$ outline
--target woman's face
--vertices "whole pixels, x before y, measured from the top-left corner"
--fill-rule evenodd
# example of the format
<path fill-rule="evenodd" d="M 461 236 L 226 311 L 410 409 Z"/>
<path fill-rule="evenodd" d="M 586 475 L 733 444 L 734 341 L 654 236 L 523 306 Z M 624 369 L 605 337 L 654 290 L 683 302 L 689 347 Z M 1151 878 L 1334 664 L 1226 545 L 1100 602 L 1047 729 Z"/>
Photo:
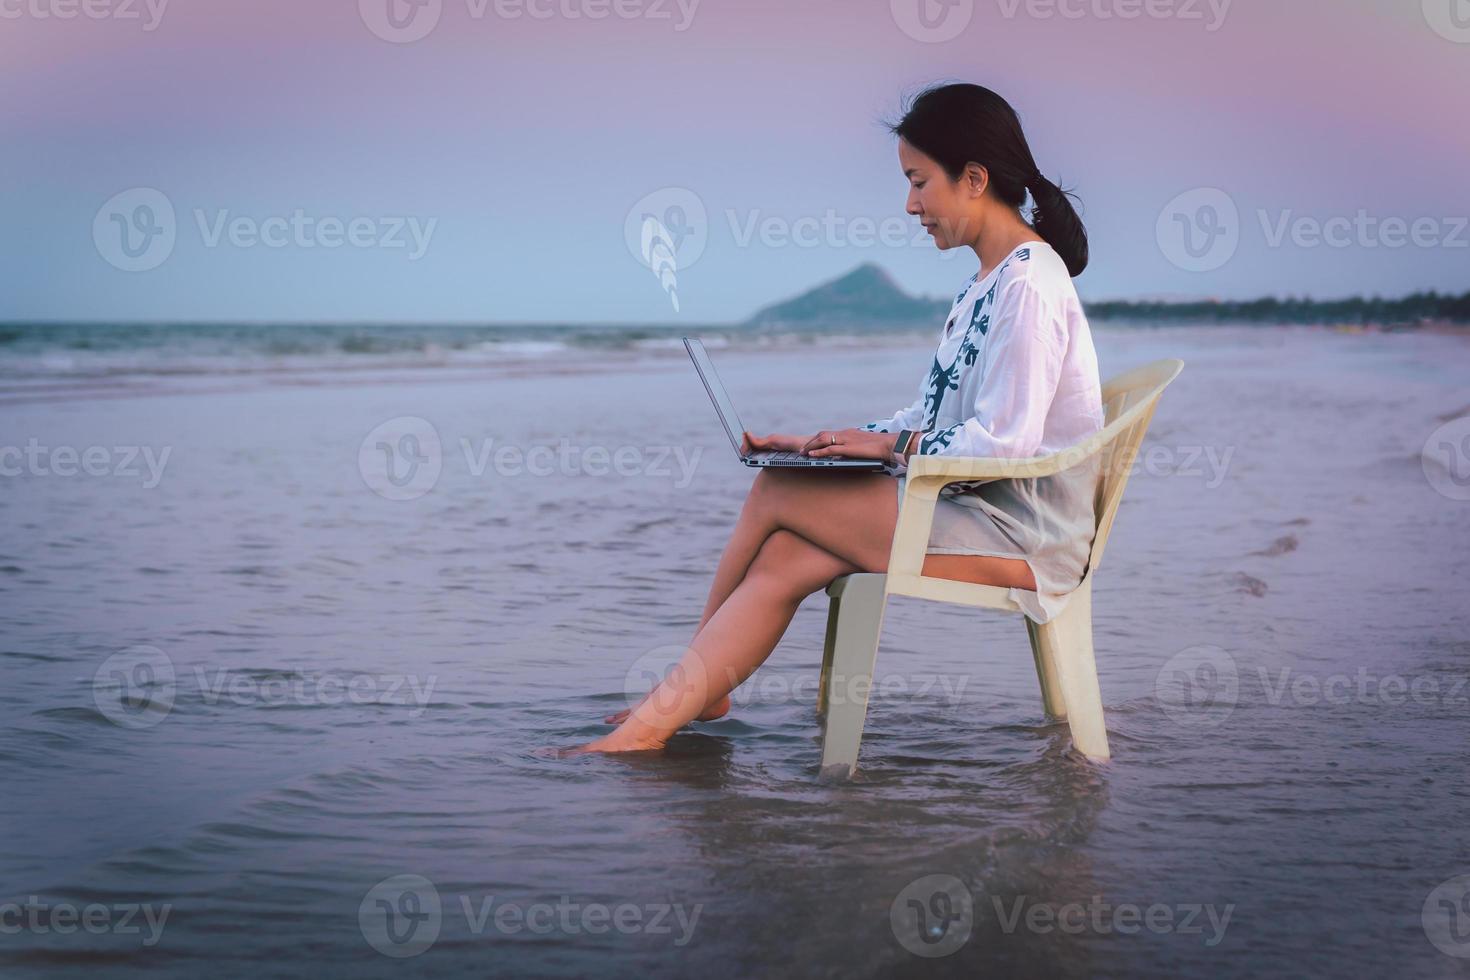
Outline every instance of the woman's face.
<path fill-rule="evenodd" d="M 897 146 L 901 167 L 910 183 L 906 210 L 919 218 L 932 235 L 938 248 L 944 250 L 972 242 L 978 235 L 978 196 L 972 197 L 969 191 L 970 178 L 966 176 L 959 181 L 952 181 L 939 163 L 901 138 Z"/>

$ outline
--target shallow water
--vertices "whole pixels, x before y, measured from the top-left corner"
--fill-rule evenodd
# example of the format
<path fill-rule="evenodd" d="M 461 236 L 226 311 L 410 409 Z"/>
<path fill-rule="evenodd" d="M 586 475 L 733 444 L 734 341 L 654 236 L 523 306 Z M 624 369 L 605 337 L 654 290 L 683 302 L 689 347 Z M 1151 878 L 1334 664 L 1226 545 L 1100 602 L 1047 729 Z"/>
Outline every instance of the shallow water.
<path fill-rule="evenodd" d="M 590 739 L 697 623 L 716 559 L 748 486 L 681 351 L 563 351 L 541 362 L 314 374 L 254 372 L 247 382 L 163 388 L 150 382 L 4 406 L 4 445 L 108 449 L 107 475 L 42 475 L 34 465 L 0 483 L 0 608 L 5 683 L 0 691 L 0 902 L 27 906 L 0 917 L 3 975 L 388 975 L 397 971 L 522 976 L 679 969 L 702 976 L 809 975 L 1467 975 L 1470 941 L 1421 921 L 1470 869 L 1466 745 L 1470 700 L 1470 506 L 1423 455 L 1432 432 L 1470 407 L 1470 341 L 1440 334 L 1349 335 L 1314 329 L 1099 329 L 1104 375 L 1166 355 L 1188 363 L 1160 407 L 1096 582 L 1096 643 L 1114 760 L 1100 767 L 1073 757 L 1065 726 L 1044 721 L 1021 620 L 897 599 L 889 606 L 858 778 L 846 785 L 819 784 L 815 697 L 826 597 L 810 597 L 769 662 L 737 692 L 731 716 L 676 736 L 666 757 L 550 759 L 536 750 Z M 792 431 L 869 421 L 906 404 L 928 356 L 924 338 L 817 349 L 727 347 L 714 357 L 750 429 Z M 392 426 L 358 453 L 375 425 L 406 415 L 431 421 L 442 446 L 438 479 L 426 488 L 431 462 L 400 488 L 374 468 L 377 441 L 434 458 L 425 431 Z M 538 476 L 492 460 L 495 448 L 556 444 L 565 436 L 571 465 Z M 585 448 L 625 449 L 623 470 L 599 475 Z M 65 932 L 65 910 L 93 906 L 98 927 Z M 969 905 L 936 897 L 931 874 Z M 139 448 L 130 474 L 116 447 Z"/>

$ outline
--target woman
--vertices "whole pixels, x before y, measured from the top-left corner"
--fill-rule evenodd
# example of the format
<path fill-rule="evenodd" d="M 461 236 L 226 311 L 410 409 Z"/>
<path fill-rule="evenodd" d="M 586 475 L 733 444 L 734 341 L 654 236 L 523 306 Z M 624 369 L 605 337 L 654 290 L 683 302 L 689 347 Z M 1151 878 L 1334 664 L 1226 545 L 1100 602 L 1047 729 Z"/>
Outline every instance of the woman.
<path fill-rule="evenodd" d="M 775 469 L 760 470 L 721 560 L 692 647 L 638 707 L 609 717 L 618 729 L 574 751 L 614 752 L 656 749 L 688 721 L 717 719 L 729 710 L 729 693 L 759 667 L 777 644 L 802 600 L 844 574 L 886 570 L 908 463 L 913 454 L 1026 458 L 1063 450 L 1102 428 L 1103 420 L 1097 362 L 1086 319 L 1071 280 L 1088 265 L 1087 234 L 1065 194 L 1038 171 L 1015 111 L 1001 96 L 975 84 L 949 84 L 923 91 L 895 126 L 900 164 L 910 184 L 906 211 L 919 217 L 940 249 L 971 247 L 981 265 L 956 300 L 916 401 L 886 420 L 811 435 L 745 435 L 746 447 L 885 461 L 883 473 L 841 474 Z M 1095 525 L 1093 505 L 1098 469 L 1090 463 L 1049 478 L 967 482 L 946 486 L 938 499 L 923 575 L 1007 587 L 1029 618 L 1044 623 L 1056 615 L 1084 574 Z M 1029 225 L 1019 214 L 1029 189 L 1035 203 Z"/>

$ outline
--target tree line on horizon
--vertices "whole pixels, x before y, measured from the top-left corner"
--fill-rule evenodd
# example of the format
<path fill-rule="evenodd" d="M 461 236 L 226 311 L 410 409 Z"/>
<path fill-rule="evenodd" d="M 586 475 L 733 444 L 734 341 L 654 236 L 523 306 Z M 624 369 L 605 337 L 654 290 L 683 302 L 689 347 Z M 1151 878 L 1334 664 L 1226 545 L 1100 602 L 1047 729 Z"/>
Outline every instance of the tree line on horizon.
<path fill-rule="evenodd" d="M 1394 299 L 1355 297 L 1337 300 L 1314 300 L 1306 297 L 1279 299 L 1271 297 L 1245 301 L 1206 300 L 1192 301 L 1138 301 L 1120 300 L 1084 303 L 1088 318 L 1166 321 L 1261 323 L 1415 325 L 1435 322 L 1470 323 L 1470 292 L 1458 295 L 1429 291 Z"/>

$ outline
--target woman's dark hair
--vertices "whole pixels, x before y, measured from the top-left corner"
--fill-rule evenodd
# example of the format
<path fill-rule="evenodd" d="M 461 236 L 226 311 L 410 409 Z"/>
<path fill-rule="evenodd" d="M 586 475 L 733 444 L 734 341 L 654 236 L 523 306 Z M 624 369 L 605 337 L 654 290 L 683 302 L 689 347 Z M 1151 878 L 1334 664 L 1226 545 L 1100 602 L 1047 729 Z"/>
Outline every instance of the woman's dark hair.
<path fill-rule="evenodd" d="M 1041 175 L 1025 137 L 1017 113 L 1005 99 L 983 86 L 965 83 L 933 85 L 915 97 L 899 122 L 886 124 L 889 130 L 941 164 L 952 181 L 960 179 L 970 161 L 985 167 L 997 199 L 1019 210 L 1029 189 L 1034 202 L 1031 223 L 1037 232 L 1061 257 L 1073 278 L 1085 271 L 1089 256 L 1086 231 L 1066 192 Z"/>

